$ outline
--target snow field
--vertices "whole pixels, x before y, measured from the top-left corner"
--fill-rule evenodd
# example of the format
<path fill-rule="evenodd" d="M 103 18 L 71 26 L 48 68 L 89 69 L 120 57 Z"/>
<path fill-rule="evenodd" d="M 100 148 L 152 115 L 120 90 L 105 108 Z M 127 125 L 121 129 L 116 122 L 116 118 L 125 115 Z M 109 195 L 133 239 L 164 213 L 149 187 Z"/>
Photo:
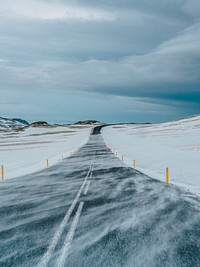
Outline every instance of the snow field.
<path fill-rule="evenodd" d="M 122 155 L 124 163 L 133 168 L 133 160 L 136 160 L 136 169 L 146 174 L 151 177 L 165 182 L 165 176 L 166 168 L 169 167 L 169 182 L 176 185 L 181 186 L 196 193 L 200 193 L 200 115 L 192 117 L 188 118 L 182 120 L 159 124 L 153 124 L 137 125 L 139 124 L 109 126 L 102 129 L 104 139 L 107 145 L 111 147 L 114 153 L 117 153 L 118 157 L 122 160 Z"/>
<path fill-rule="evenodd" d="M 76 126 L 66 126 L 50 128 L 48 127 L 36 128 L 32 127 L 28 128 L 23 131 L 0 132 L 0 165 L 4 165 L 5 171 L 5 180 L 8 179 L 28 174 L 44 169 L 46 166 L 46 161 L 48 158 L 49 166 L 51 166 L 57 163 L 62 160 L 62 157 L 68 157 L 87 142 L 92 128 L 91 126 L 84 126 L 78 125 Z"/>

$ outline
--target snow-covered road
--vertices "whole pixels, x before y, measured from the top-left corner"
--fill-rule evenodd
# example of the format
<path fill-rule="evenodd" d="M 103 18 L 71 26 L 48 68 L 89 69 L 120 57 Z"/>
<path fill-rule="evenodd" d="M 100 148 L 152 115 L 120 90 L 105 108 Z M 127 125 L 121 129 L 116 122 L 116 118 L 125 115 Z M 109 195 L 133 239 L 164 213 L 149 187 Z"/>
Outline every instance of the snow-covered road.
<path fill-rule="evenodd" d="M 95 135 L 91 135 L 88 143 L 79 150 L 76 154 L 60 163 L 40 172 L 15 179 L 6 180 L 0 187 L 0 266 L 42 266 L 62 266 L 81 267 L 96 266 L 100 267 L 137 266 L 171 266 L 200 266 L 200 201 L 198 197 L 174 186 L 162 183 L 124 165 L 106 146 L 101 135 L 96 127 Z"/>

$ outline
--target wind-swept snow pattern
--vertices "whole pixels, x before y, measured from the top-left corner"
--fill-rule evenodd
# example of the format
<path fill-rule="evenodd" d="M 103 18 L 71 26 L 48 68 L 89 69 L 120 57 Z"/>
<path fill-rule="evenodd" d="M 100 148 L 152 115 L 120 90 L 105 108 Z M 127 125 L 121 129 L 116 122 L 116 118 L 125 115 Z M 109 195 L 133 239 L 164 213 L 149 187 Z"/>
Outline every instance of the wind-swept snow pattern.
<path fill-rule="evenodd" d="M 81 187 L 71 205 L 62 221 L 54 235 L 50 244 L 42 260 L 39 264 L 39 266 L 47 267 L 45 266 L 47 266 L 53 252 L 63 232 L 74 209 L 78 201 L 84 187 L 88 177 L 90 173 L 90 168 L 88 172 L 88 173 Z"/>
<path fill-rule="evenodd" d="M 160 266 L 173 267 L 200 266 L 200 212 L 200 201 L 198 197 L 173 185 L 169 185 L 153 179 L 123 164 L 111 151 L 105 144 L 101 134 L 91 135 L 87 144 L 82 147 L 76 154 L 53 166 L 44 171 L 18 178 L 8 180 L 0 184 L 0 240 L 1 244 L 0 265 L 6 267 L 14 266 L 19 267 L 40 266 L 48 249 L 66 214 L 75 199 L 77 199 L 76 203 L 57 240 L 55 247 L 51 251 L 47 266 L 54 267 L 58 266 L 85 267 L 91 266 L 100 267 L 137 267 L 146 266 L 151 267 Z M 89 180 L 89 190 L 85 189 L 88 185 Z"/>
<path fill-rule="evenodd" d="M 181 186 L 191 191 L 200 194 L 200 181 L 199 177 L 200 169 L 200 115 L 195 116 L 180 120 L 159 124 L 141 124 L 117 125 L 104 128 L 102 131 L 105 142 L 110 145 L 120 158 L 123 154 L 124 162 L 129 166 L 133 167 L 133 160 L 136 160 L 136 168 L 140 171 L 152 177 L 165 182 L 165 170 L 167 166 L 169 169 L 169 178 L 171 183 Z"/>
<path fill-rule="evenodd" d="M 79 205 L 78 209 L 75 215 L 74 219 L 72 223 L 72 225 L 67 235 L 62 248 L 60 257 L 58 258 L 58 262 L 55 266 L 64 267 L 66 259 L 68 255 L 71 243 L 73 239 L 76 228 L 81 214 L 83 208 L 84 202 L 81 202 Z"/>

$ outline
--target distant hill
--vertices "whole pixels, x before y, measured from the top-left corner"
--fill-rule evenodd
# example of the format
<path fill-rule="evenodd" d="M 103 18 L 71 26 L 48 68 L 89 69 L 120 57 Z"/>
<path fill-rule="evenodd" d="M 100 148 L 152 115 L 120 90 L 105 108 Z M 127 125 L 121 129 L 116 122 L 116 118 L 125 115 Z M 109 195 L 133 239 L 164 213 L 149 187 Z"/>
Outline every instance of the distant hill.
<path fill-rule="evenodd" d="M 25 127 L 26 126 L 30 124 L 25 120 L 18 118 L 14 118 L 12 119 L 0 117 L 0 130 L 14 130 Z"/>
<path fill-rule="evenodd" d="M 38 128 L 43 127 L 53 127 L 53 126 L 49 124 L 45 121 L 36 121 L 38 122 L 34 122 L 30 124 L 29 123 L 29 127 L 40 127 Z"/>
<path fill-rule="evenodd" d="M 83 121 L 79 121 L 75 123 L 75 125 L 79 124 L 80 125 L 96 125 L 103 124 L 101 122 L 94 120 L 85 120 Z"/>

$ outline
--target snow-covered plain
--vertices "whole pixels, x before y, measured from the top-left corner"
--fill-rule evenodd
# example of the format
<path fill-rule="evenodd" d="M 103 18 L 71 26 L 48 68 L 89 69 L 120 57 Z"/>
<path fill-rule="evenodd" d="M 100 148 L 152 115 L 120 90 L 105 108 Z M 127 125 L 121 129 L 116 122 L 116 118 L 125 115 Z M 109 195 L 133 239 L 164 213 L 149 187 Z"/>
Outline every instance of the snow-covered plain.
<path fill-rule="evenodd" d="M 24 131 L 0 131 L 0 165 L 4 165 L 5 171 L 5 179 L 13 178 L 18 176 L 25 175 L 37 171 L 41 170 L 45 168 L 46 158 L 49 162 L 49 167 L 57 163 L 62 160 L 62 156 L 67 157 L 76 150 L 87 142 L 90 133 L 92 128 L 91 126 L 85 126 L 77 125 L 75 126 L 51 127 L 43 127 L 39 128 L 31 127 L 26 128 Z"/>
<path fill-rule="evenodd" d="M 133 167 L 133 160 L 136 160 L 136 169 L 148 175 L 153 178 L 165 181 L 165 175 L 166 167 L 169 167 L 169 182 L 176 185 L 181 186 L 195 193 L 200 193 L 200 115 L 198 115 L 193 117 L 161 124 L 129 125 L 119 125 L 106 127 L 102 129 L 102 131 L 106 144 L 111 147 L 116 154 L 116 151 L 118 156 L 121 160 L 123 155 L 124 164 L 126 164 Z"/>

